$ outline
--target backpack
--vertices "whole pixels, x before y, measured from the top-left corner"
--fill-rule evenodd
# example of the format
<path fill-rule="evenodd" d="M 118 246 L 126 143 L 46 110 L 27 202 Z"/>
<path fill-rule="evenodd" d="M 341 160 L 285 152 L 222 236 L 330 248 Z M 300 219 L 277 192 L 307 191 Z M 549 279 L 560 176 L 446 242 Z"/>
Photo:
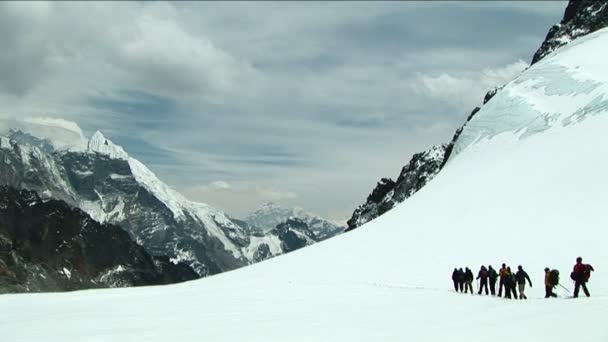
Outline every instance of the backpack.
<path fill-rule="evenodd" d="M 549 276 L 549 281 L 551 285 L 555 286 L 559 284 L 559 271 L 555 269 L 554 269 L 550 271 Z"/>
<path fill-rule="evenodd" d="M 582 275 L 582 279 L 586 282 L 589 280 L 592 268 L 588 265 L 585 265 L 585 267 Z"/>
<path fill-rule="evenodd" d="M 495 280 L 498 276 L 497 272 L 493 269 L 492 269 L 488 271 L 488 274 L 490 279 L 494 279 Z"/>

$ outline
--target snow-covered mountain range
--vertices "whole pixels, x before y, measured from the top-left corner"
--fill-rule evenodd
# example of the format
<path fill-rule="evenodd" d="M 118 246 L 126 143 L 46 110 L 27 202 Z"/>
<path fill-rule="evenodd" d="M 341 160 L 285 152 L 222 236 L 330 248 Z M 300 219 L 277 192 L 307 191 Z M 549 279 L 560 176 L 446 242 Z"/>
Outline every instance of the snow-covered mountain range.
<path fill-rule="evenodd" d="M 191 201 L 169 187 L 141 162 L 129 156 L 127 152 L 98 131 L 85 144 L 71 145 L 67 148 L 58 148 L 53 140 L 38 137 L 20 130 L 11 130 L 1 138 L 0 159 L 0 184 L 38 192 L 42 197 L 62 200 L 84 211 L 99 223 L 109 223 L 121 226 L 152 254 L 169 256 L 174 262 L 184 262 L 193 267 L 200 276 L 216 274 L 294 250 L 294 238 L 278 232 L 276 227 L 290 219 L 302 219 L 306 227 L 299 225 L 297 230 L 305 246 L 342 232 L 340 228 L 301 209 L 287 209 L 274 205 L 266 205 L 266 214 L 258 210 L 259 220 L 253 221 L 257 228 L 253 228 L 245 222 L 231 218 L 223 212 L 205 204 Z M 53 122 L 45 123 L 43 133 L 49 133 Z M 30 123 L 26 128 L 36 132 L 35 123 Z"/>
<path fill-rule="evenodd" d="M 606 317 L 608 313 L 608 253 L 604 243 L 608 235 L 605 228 L 608 199 L 608 77 L 608 27 L 579 38 L 545 56 L 495 94 L 464 126 L 440 173 L 406 201 L 354 231 L 272 260 L 211 278 L 162 287 L 77 292 L 59 296 L 55 294 L 12 296 L 0 296 L 0 328 L 6 341 L 48 341 L 50 336 L 62 341 L 105 340 L 134 342 L 151 340 L 280 341 L 287 339 L 306 341 L 497 341 L 607 341 Z M 502 263 L 528 270 L 533 286 L 525 288 L 529 300 L 519 301 L 453 292 L 450 275 L 454 267 L 469 266 L 477 270 L 482 264 L 496 267 Z M 573 284 L 568 276 L 578 255 L 595 268 L 588 285 L 592 297 L 571 299 Z M 544 267 L 557 268 L 562 274 L 557 298 L 544 299 Z"/>
<path fill-rule="evenodd" d="M 246 253 L 247 258 L 256 262 L 295 250 L 335 236 L 344 232 L 344 228 L 330 222 L 299 207 L 285 207 L 275 203 L 268 202 L 263 204 L 246 218 L 241 225 L 249 232 L 251 241 Z"/>
<path fill-rule="evenodd" d="M 85 213 L 58 200 L 43 200 L 34 192 L 0 186 L 0 293 L 12 292 L 65 291 L 91 288 L 167 284 L 199 278 L 192 268 L 182 263 L 176 265 L 164 257 L 152 257 L 123 230 L 119 227 L 107 224 L 103 225 L 93 220 Z"/>
<path fill-rule="evenodd" d="M 5 185 L 36 191 L 46 198 L 60 199 L 87 212 L 92 218 L 101 223 L 112 223 L 124 228 L 153 255 L 167 255 L 176 261 L 183 261 L 189 264 L 202 276 L 213 274 L 243 266 L 249 263 L 242 250 L 249 245 L 247 233 L 220 211 L 201 203 L 189 201 L 157 178 L 146 166 L 126 153 L 123 148 L 114 144 L 99 132 L 92 135 L 85 150 L 55 150 L 51 141 L 13 130 L 4 138 L 0 152 L 0 182 Z"/>

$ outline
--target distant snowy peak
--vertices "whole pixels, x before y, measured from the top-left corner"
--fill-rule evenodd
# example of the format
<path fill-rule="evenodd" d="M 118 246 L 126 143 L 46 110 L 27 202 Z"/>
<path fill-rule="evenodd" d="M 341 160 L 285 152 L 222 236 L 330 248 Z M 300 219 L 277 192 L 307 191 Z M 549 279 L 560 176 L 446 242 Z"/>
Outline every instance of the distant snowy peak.
<path fill-rule="evenodd" d="M 308 217 L 313 215 L 305 212 L 302 208 L 288 208 L 272 202 L 265 202 L 257 209 L 246 218 L 246 222 L 262 231 L 268 231 L 274 229 L 279 224 L 284 222 L 291 217 Z"/>
<path fill-rule="evenodd" d="M 194 206 L 186 198 L 163 182 L 148 168 L 142 163 L 135 158 L 131 158 L 125 150 L 120 146 L 115 144 L 105 136 L 100 131 L 96 131 L 90 139 L 88 143 L 88 153 L 97 153 L 108 156 L 112 159 L 118 159 L 127 161 L 131 170 L 132 175 L 139 184 L 152 194 L 156 196 L 173 214 L 177 220 L 183 220 L 185 216 L 184 211 L 186 208 Z"/>
<path fill-rule="evenodd" d="M 18 129 L 10 129 L 5 139 L 13 143 L 21 145 L 27 145 L 38 148 L 42 151 L 49 153 L 53 152 L 55 150 L 50 140 L 46 139 L 39 138 L 29 133 L 24 132 Z"/>
<path fill-rule="evenodd" d="M 14 118 L 0 119 L 7 130 L 0 131 L 0 134 L 4 135 L 17 142 L 18 138 L 11 136 L 18 132 L 22 134 L 21 138 L 28 136 L 43 140 L 55 150 L 74 151 L 83 151 L 86 149 L 87 141 L 78 125 L 73 122 L 61 119 L 53 118 L 43 118 L 28 117 L 24 118 Z M 18 141 L 20 144 L 24 141 Z"/>
<path fill-rule="evenodd" d="M 251 243 L 245 251 L 246 256 L 253 262 L 257 262 L 282 254 L 288 253 L 313 244 L 323 239 L 318 237 L 309 226 L 307 222 L 299 218 L 291 217 L 276 226 L 276 227 L 262 235 L 253 235 L 251 238 Z"/>
<path fill-rule="evenodd" d="M 588 34 L 604 28 L 608 26 L 608 2 L 604 1 L 590 0 L 570 0 L 561 22 L 550 29 L 545 40 L 542 45 L 536 52 L 533 57 L 532 64 L 536 63 L 559 48 L 571 42 L 572 41 Z"/>
<path fill-rule="evenodd" d="M 100 131 L 96 131 L 91 138 L 88 143 L 88 148 L 87 148 L 89 152 L 94 152 L 106 155 L 113 159 L 119 159 L 128 160 L 129 156 L 121 146 L 116 145 L 111 141 L 104 136 Z"/>
<path fill-rule="evenodd" d="M 278 204 L 270 202 L 266 202 L 246 218 L 246 222 L 253 227 L 255 233 L 265 233 L 270 231 L 289 220 L 301 220 L 306 223 L 311 232 L 320 240 L 339 234 L 343 231 L 342 227 L 307 211 L 299 207 L 284 207 Z"/>
<path fill-rule="evenodd" d="M 165 255 L 174 260 L 186 262 L 202 276 L 218 273 L 246 265 L 248 261 L 243 254 L 243 248 L 249 245 L 248 236 L 243 228 L 229 219 L 224 213 L 205 204 L 189 200 L 163 182 L 142 163 L 128 155 L 123 148 L 115 144 L 100 132 L 96 132 L 85 144 L 81 150 L 56 150 L 49 139 L 42 139 L 19 130 L 13 130 L 0 141 L 0 176 L 0 183 L 20 189 L 34 190 L 48 198 L 60 199 L 83 210 L 98 222 L 120 225 L 131 233 L 136 240 L 154 255 Z"/>
<path fill-rule="evenodd" d="M 242 228 L 231 221 L 225 213 L 206 204 L 197 202 L 191 201 L 173 189 L 163 182 L 150 170 L 142 163 L 133 158 L 128 158 L 128 162 L 133 176 L 137 182 L 164 204 L 173 214 L 175 220 L 181 222 L 189 218 L 194 220 L 203 225 L 209 234 L 218 239 L 223 245 L 225 249 L 232 253 L 234 257 L 238 258 L 243 257 L 239 248 L 230 238 L 242 239 L 246 235 Z M 231 234 L 229 238 L 222 228 L 230 230 Z"/>

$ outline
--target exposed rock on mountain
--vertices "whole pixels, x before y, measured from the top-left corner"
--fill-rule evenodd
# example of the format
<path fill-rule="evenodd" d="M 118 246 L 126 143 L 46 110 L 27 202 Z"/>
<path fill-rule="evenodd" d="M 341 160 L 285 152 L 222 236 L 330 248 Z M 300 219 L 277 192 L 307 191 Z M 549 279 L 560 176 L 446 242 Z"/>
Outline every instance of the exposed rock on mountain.
<path fill-rule="evenodd" d="M 294 218 L 301 219 L 309 228 L 319 241 L 332 237 L 344 231 L 344 228 L 334 223 L 328 221 L 318 216 L 308 212 L 301 208 L 287 208 L 274 203 L 264 203 L 261 207 L 256 210 L 245 219 L 249 226 L 251 231 L 256 234 L 263 234 L 274 229 L 277 225 L 285 223 L 287 219 Z"/>
<path fill-rule="evenodd" d="M 2 141 L 0 152 L 0 183 L 17 188 L 36 191 L 44 198 L 59 199 L 83 210 L 98 222 L 118 225 L 123 228 L 153 256 L 168 256 L 174 262 L 182 261 L 188 264 L 201 276 L 216 274 L 293 250 L 297 244 L 291 235 L 276 230 L 278 225 L 291 218 L 300 218 L 306 223 L 301 234 L 308 237 L 307 244 L 323 240 L 342 232 L 343 228 L 297 208 L 288 209 L 272 204 L 265 205 L 252 216 L 255 225 L 230 218 L 224 213 L 205 204 L 190 201 L 163 183 L 144 165 L 128 155 L 123 148 L 113 143 L 99 132 L 94 133 L 84 150 L 56 150 L 51 142 L 13 129 Z"/>
<path fill-rule="evenodd" d="M 433 147 L 427 151 L 421 153 L 415 154 L 407 165 L 403 167 L 397 181 L 393 181 L 387 178 L 383 178 L 368 197 L 365 203 L 357 208 L 347 223 L 348 225 L 347 232 L 362 225 L 383 214 L 412 195 L 434 178 L 441 168 L 446 149 L 446 144 Z"/>
<path fill-rule="evenodd" d="M 20 191 L 2 186 L 0 190 L 0 292 L 23 292 L 62 291 L 92 288 L 166 284 L 195 279 L 199 276 L 186 264 L 174 264 L 166 257 L 154 258 L 147 253 L 144 248 L 133 241 L 127 232 L 116 226 L 107 224 L 103 225 L 96 222 L 79 209 L 71 207 L 63 201 L 51 200 L 42 200 L 36 193 L 24 190 Z"/>
<path fill-rule="evenodd" d="M 576 39 L 606 27 L 608 26 L 608 2 L 604 1 L 590 0 L 571 0 L 566 9 L 562 21 L 551 28 L 541 46 L 534 55 L 532 61 L 533 65 L 554 51 Z"/>
<path fill-rule="evenodd" d="M 349 221 L 347 231 L 354 229 L 388 211 L 424 186 L 443 168 L 450 158 L 463 132 L 468 124 L 480 110 L 480 107 L 475 107 L 463 125 L 457 129 L 451 141 L 446 145 L 440 145 L 444 151 L 442 156 L 428 160 L 429 165 L 425 167 L 427 173 L 421 173 L 422 178 L 416 179 L 418 174 L 415 167 L 412 168 L 412 163 L 419 165 L 426 165 L 424 160 L 420 163 L 415 162 L 418 156 L 431 152 L 427 151 L 421 154 L 416 154 L 402 172 L 400 176 L 404 175 L 404 170 L 409 169 L 409 184 L 417 184 L 413 187 L 403 186 L 403 191 L 392 191 L 398 188 L 399 180 L 393 182 L 389 179 L 382 179 L 364 204 L 358 207 Z M 604 1 L 583 0 L 579 1 L 571 0 L 567 6 L 562 22 L 551 28 L 545 40 L 534 56 L 532 64 L 537 62 L 554 51 L 578 38 L 608 26 L 608 2 Z M 505 85 L 489 89 L 483 100 L 484 108 L 503 89 Z"/>
<path fill-rule="evenodd" d="M 315 243 L 321 240 L 312 231 L 307 222 L 300 218 L 291 217 L 284 222 L 279 224 L 273 229 L 263 234 L 251 237 L 252 241 L 248 253 L 253 262 L 258 262 L 267 259 L 271 257 L 290 252 Z"/>
<path fill-rule="evenodd" d="M 167 186 L 140 162 L 128 156 L 125 151 L 98 132 L 90 140 L 85 151 L 63 151 L 53 149 L 50 142 L 13 130 L 8 136 L 3 138 L 0 153 L 0 184 L 36 191 L 43 197 L 63 200 L 71 205 L 82 209 L 98 222 L 120 225 L 126 230 L 154 256 L 168 256 L 175 261 L 184 261 L 190 265 L 202 276 L 218 273 L 249 264 L 241 250 L 249 245 L 248 234 L 220 211 L 201 203 L 191 202 Z"/>

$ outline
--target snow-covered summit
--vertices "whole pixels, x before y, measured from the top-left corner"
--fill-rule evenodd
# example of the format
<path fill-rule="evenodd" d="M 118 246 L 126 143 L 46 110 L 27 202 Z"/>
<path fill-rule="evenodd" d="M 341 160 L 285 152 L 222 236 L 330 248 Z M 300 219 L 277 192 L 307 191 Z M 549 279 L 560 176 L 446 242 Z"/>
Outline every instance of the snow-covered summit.
<path fill-rule="evenodd" d="M 273 202 L 265 202 L 247 217 L 246 221 L 250 224 L 263 230 L 271 230 L 291 216 L 301 217 L 311 215 L 298 207 L 292 207 L 288 208 Z"/>
<path fill-rule="evenodd" d="M 67 120 L 57 118 L 26 117 L 22 118 L 16 118 L 0 119 L 0 126 L 5 128 L 0 130 L 0 134 L 10 137 L 16 133 L 21 135 L 21 139 L 29 135 L 38 139 L 43 140 L 57 150 L 68 151 L 82 151 L 86 150 L 87 140 L 79 126 L 75 123 Z"/>
<path fill-rule="evenodd" d="M 113 159 L 119 159 L 128 160 L 129 156 L 122 147 L 115 144 L 110 140 L 103 135 L 100 131 L 96 131 L 92 136 L 88 142 L 87 148 L 89 152 L 94 152 L 106 155 Z"/>
<path fill-rule="evenodd" d="M 12 130 L 1 140 L 0 157 L 0 183 L 20 189 L 34 190 L 46 198 L 60 199 L 83 210 L 98 222 L 116 224 L 124 228 L 153 255 L 167 255 L 175 261 L 182 261 L 191 266 L 202 276 L 218 273 L 247 265 L 248 261 L 243 252 L 250 244 L 245 230 L 230 219 L 221 211 L 202 203 L 190 201 L 158 178 L 155 174 L 142 163 L 128 155 L 123 148 L 117 145 L 98 131 L 88 141 L 85 149 L 56 150 L 50 139 L 42 139 L 20 130 Z"/>
<path fill-rule="evenodd" d="M 120 146 L 114 143 L 99 131 L 95 132 L 82 150 L 57 150 L 51 140 L 17 130 L 12 130 L 0 142 L 0 159 L 6 162 L 0 164 L 0 184 L 37 191 L 45 198 L 59 199 L 83 210 L 98 222 L 115 224 L 124 228 L 153 255 L 166 255 L 176 262 L 182 261 L 191 266 L 202 276 L 220 273 L 293 250 L 284 246 L 298 245 L 289 240 L 292 235 L 275 233 L 264 236 L 266 232 L 249 230 L 244 222 L 232 219 L 223 212 L 206 204 L 191 201 L 165 183 L 143 163 L 132 157 Z M 315 242 L 337 234 L 343 230 L 309 214 L 306 228 L 318 238 Z M 290 216 L 303 216 L 303 209 L 294 209 L 270 227 L 270 231 Z M 265 211 L 272 211 L 269 204 Z"/>
<path fill-rule="evenodd" d="M 319 216 L 309 212 L 300 207 L 288 207 L 272 202 L 266 202 L 248 216 L 245 221 L 254 229 L 256 233 L 265 233 L 274 229 L 279 225 L 285 223 L 287 220 L 295 218 L 300 219 L 306 223 L 311 231 L 321 240 L 336 235 L 343 231 L 343 228 Z"/>

